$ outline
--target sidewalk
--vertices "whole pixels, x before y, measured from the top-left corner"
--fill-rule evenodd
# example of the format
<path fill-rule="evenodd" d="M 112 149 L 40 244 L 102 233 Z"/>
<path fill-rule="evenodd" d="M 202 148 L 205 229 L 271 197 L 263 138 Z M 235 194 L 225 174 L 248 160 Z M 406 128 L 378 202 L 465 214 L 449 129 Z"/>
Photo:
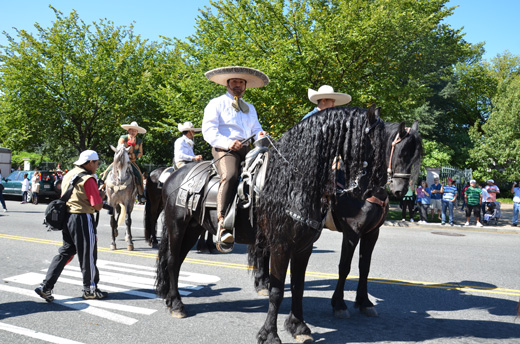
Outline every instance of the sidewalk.
<path fill-rule="evenodd" d="M 507 204 L 501 203 L 501 210 L 502 216 L 496 225 L 485 225 L 482 227 L 475 226 L 475 219 L 473 214 L 470 219 L 470 226 L 463 226 L 466 221 L 465 211 L 460 211 L 460 206 L 454 209 L 454 226 L 450 226 L 448 223 L 444 226 L 439 223 L 435 222 L 424 224 L 418 224 L 418 214 L 414 215 L 414 219 L 417 222 L 386 220 L 384 226 L 406 227 L 415 228 L 413 227 L 439 229 L 455 229 L 459 230 L 464 229 L 503 232 L 512 232 L 520 234 L 520 226 L 516 227 L 512 226 L 512 216 L 513 204 Z M 398 205 L 390 204 L 390 210 L 395 211 L 401 211 Z"/>

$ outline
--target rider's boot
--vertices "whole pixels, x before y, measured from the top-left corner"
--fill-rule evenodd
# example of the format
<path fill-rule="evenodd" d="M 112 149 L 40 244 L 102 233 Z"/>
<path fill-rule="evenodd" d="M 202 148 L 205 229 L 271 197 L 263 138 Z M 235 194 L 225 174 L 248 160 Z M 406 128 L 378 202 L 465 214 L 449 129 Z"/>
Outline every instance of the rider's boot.
<path fill-rule="evenodd" d="M 231 230 L 228 230 L 223 227 L 224 218 L 220 218 L 218 223 L 217 234 L 217 239 L 216 246 L 218 250 L 222 253 L 228 253 L 232 251 L 234 246 L 234 242 L 233 233 Z"/>

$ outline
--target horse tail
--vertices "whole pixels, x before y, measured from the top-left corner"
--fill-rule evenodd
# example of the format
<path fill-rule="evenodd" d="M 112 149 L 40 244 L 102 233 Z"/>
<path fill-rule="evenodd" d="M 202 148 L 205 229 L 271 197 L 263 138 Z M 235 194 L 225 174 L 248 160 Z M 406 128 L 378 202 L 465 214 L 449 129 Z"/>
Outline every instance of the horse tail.
<path fill-rule="evenodd" d="M 168 263 L 170 256 L 168 230 L 164 224 L 163 225 L 162 237 L 159 246 L 158 257 L 156 265 L 156 277 L 155 286 L 157 295 L 166 300 L 168 294 L 170 290 L 170 279 L 168 271 Z"/>
<path fill-rule="evenodd" d="M 121 204 L 120 205 L 121 210 L 118 219 L 118 226 L 120 226 L 125 222 L 126 216 L 126 209 L 125 205 Z"/>

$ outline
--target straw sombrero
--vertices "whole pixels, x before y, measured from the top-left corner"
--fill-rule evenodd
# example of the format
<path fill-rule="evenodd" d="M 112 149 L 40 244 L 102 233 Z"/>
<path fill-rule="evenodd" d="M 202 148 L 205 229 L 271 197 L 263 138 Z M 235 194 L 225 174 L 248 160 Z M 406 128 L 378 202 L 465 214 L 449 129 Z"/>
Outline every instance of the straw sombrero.
<path fill-rule="evenodd" d="M 194 128 L 193 124 L 190 122 L 188 121 L 181 124 L 179 122 L 178 127 L 178 128 L 180 132 L 189 131 L 199 132 L 203 129 L 199 128 Z"/>
<path fill-rule="evenodd" d="M 146 129 L 143 128 L 138 125 L 137 122 L 134 121 L 130 124 L 125 124 L 121 125 L 122 128 L 126 130 L 132 129 L 136 129 L 138 132 L 139 133 L 146 133 Z"/>
<path fill-rule="evenodd" d="M 319 99 L 334 99 L 336 106 L 348 104 L 352 99 L 350 95 L 344 93 L 340 93 L 334 92 L 334 90 L 331 86 L 327 85 L 323 85 L 316 91 L 308 88 L 308 98 L 312 103 L 317 104 Z"/>
<path fill-rule="evenodd" d="M 269 79 L 266 74 L 258 70 L 252 68 L 246 67 L 236 66 L 227 67 L 217 68 L 209 71 L 204 74 L 209 80 L 221 85 L 227 86 L 227 80 L 234 78 L 246 80 L 247 83 L 246 88 L 257 88 L 265 86 L 269 83 Z"/>

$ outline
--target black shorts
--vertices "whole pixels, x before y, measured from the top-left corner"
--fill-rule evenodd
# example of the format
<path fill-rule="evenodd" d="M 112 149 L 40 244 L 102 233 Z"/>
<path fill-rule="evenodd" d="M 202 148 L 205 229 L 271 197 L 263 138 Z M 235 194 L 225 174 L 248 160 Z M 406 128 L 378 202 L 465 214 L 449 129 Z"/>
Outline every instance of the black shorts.
<path fill-rule="evenodd" d="M 477 205 L 467 205 L 466 210 L 465 208 L 466 216 L 466 217 L 470 217 L 473 210 L 474 215 L 476 218 L 480 218 L 480 213 L 481 205 L 479 204 Z"/>

